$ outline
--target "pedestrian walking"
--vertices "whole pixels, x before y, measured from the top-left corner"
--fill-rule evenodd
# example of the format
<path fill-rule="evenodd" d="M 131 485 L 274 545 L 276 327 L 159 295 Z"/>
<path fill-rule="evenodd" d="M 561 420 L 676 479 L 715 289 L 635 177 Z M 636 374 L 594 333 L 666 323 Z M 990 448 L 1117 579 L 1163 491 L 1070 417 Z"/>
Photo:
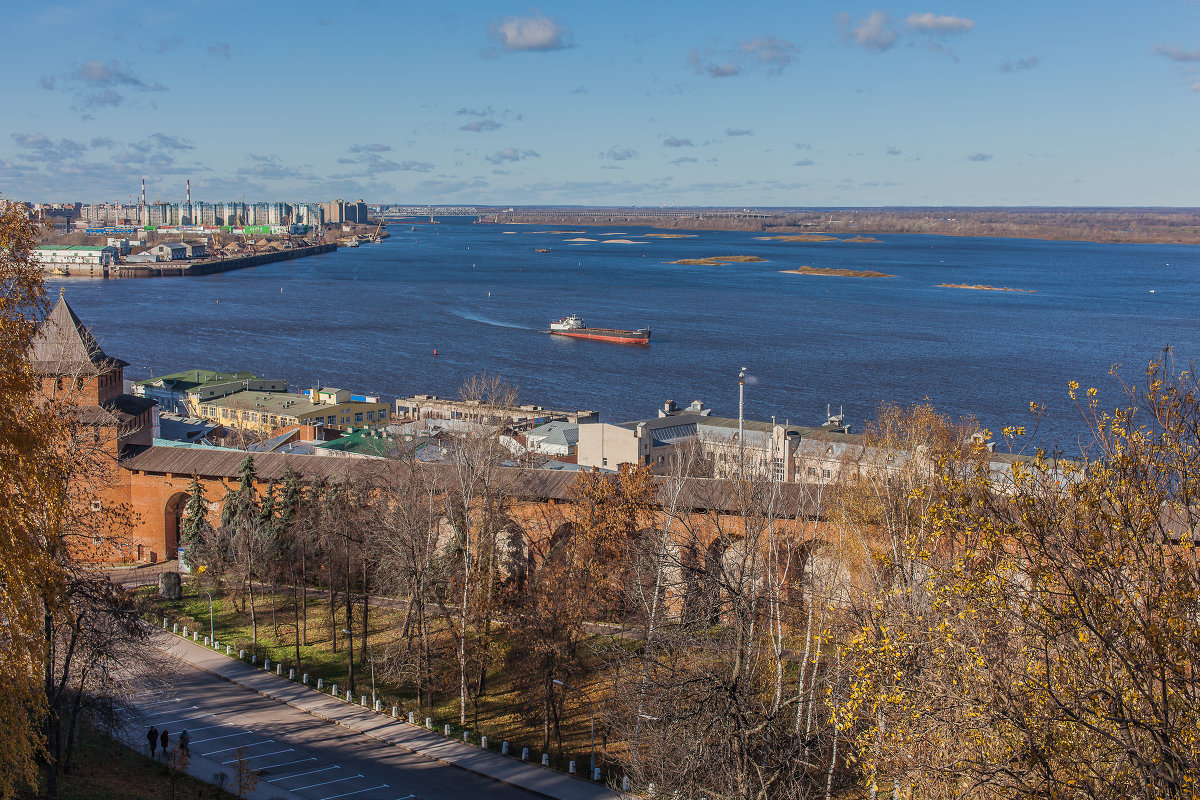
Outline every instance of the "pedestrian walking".
<path fill-rule="evenodd" d="M 152 758 L 154 758 L 159 736 L 159 733 L 155 727 L 151 726 L 147 734 L 147 739 L 149 746 L 150 753 Z"/>
<path fill-rule="evenodd" d="M 163 753 L 164 758 L 166 758 L 168 750 L 169 736 L 168 732 L 165 728 L 161 733 L 161 749 Z"/>
<path fill-rule="evenodd" d="M 188 733 L 185 729 L 178 738 L 178 749 L 185 754 L 190 754 L 190 738 Z"/>

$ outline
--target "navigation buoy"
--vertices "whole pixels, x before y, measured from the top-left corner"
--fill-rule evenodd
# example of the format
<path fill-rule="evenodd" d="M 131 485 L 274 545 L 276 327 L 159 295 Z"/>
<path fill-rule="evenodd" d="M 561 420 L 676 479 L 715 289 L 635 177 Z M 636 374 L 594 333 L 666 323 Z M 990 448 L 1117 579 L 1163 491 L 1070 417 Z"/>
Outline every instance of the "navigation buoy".
<path fill-rule="evenodd" d="M 435 348 L 433 351 L 433 355 L 436 357 L 438 353 L 437 349 Z"/>

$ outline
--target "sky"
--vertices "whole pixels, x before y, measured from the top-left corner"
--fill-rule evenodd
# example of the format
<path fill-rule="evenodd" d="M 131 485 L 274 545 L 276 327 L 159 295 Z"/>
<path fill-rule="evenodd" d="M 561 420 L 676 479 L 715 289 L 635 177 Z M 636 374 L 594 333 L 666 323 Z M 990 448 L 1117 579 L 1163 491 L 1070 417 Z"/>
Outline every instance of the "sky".
<path fill-rule="evenodd" d="M 190 178 L 194 200 L 351 200 L 409 204 L 713 206 L 739 207 L 947 205 L 1196 206 L 1200 158 L 1200 0 L 979 0 L 676 2 L 559 2 L 538 7 L 500 2 L 287 2 L 54 0 L 6 6 L 0 41 L 5 60 L 0 103 L 0 194 L 26 201 L 125 201 L 146 180 L 150 200 L 179 201 Z"/>

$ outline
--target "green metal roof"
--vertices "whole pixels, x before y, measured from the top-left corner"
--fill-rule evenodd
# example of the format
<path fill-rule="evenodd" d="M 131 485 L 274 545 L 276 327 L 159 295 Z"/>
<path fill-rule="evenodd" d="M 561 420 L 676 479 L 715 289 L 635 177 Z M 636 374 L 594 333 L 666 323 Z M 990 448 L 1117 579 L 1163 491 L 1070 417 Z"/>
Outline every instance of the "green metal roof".
<path fill-rule="evenodd" d="M 358 429 L 334 440 L 315 444 L 316 447 L 339 452 L 380 457 L 387 457 L 400 443 L 393 437 L 388 435 L 376 436 L 370 435 L 369 429 Z"/>
<path fill-rule="evenodd" d="M 256 375 L 250 372 L 243 371 L 235 372 L 224 372 L 213 370 L 193 369 L 186 371 L 155 377 L 145 380 L 134 382 L 138 385 L 151 387 L 160 382 L 173 384 L 173 388 L 177 391 L 189 391 L 211 383 L 222 383 L 243 380 L 256 379 Z"/>

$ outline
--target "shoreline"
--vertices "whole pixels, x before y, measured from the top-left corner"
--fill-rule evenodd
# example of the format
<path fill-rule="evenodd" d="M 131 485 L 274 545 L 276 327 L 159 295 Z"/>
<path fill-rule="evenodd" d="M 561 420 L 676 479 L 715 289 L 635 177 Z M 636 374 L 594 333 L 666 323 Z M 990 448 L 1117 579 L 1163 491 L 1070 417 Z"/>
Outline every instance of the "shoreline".
<path fill-rule="evenodd" d="M 1148 234 L 1131 238 L 1115 235 L 1125 230 L 1113 231 L 1112 237 L 1106 238 L 1068 228 L 1040 232 L 1029 229 L 1037 226 L 1026 224 L 1024 231 L 1020 222 L 1005 223 L 1015 226 L 1013 230 L 890 230 L 888 225 L 876 226 L 861 223 L 853 227 L 832 226 L 825 224 L 766 224 L 760 221 L 751 226 L 729 217 L 724 223 L 717 217 L 628 217 L 616 213 L 603 219 L 598 215 L 547 214 L 534 216 L 537 212 L 513 213 L 507 220 L 499 214 L 483 215 L 478 224 L 493 225 L 567 225 L 587 228 L 638 227 L 664 231 L 746 232 L 763 238 L 784 235 L 830 236 L 846 242 L 844 237 L 900 235 L 929 235 L 962 238 L 991 238 L 1124 245 L 1200 245 L 1200 217 L 1196 217 L 1194 226 L 1199 232 L 1173 237 Z"/>

